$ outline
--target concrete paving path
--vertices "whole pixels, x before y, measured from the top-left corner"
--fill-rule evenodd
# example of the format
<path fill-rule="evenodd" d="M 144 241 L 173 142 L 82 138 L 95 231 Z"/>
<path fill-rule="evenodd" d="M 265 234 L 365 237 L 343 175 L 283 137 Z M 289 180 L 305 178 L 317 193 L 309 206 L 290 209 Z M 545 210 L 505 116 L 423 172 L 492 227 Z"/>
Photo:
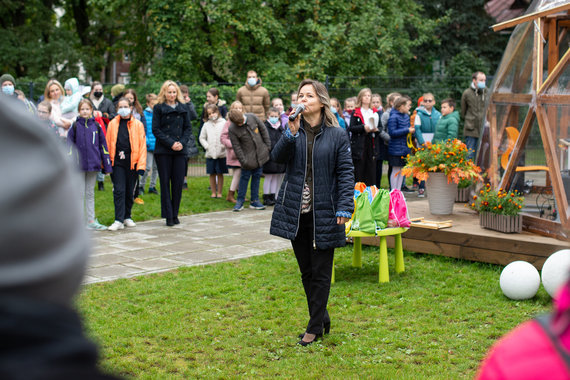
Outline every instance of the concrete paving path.
<path fill-rule="evenodd" d="M 170 270 L 183 266 L 193 266 L 235 260 L 291 248 L 290 241 L 270 235 L 269 230 L 272 208 L 264 210 L 255 210 L 245 209 L 241 212 L 225 211 L 179 217 L 181 224 L 173 227 L 166 227 L 164 219 L 136 223 L 136 227 L 113 232 L 109 231 L 97 231 L 92 234 L 93 246 L 84 281 L 85 284 L 114 280 Z"/>

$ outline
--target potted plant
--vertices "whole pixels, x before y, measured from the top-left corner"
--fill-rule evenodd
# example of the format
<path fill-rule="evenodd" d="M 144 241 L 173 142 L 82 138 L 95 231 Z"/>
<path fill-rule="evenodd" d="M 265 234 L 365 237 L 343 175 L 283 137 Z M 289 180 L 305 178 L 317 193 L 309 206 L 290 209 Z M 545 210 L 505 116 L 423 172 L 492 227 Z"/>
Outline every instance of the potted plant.
<path fill-rule="evenodd" d="M 458 183 L 456 196 L 455 201 L 457 203 L 466 203 L 470 201 L 471 197 L 470 193 L 473 187 L 474 183 L 474 181 L 470 179 L 463 179 Z"/>
<path fill-rule="evenodd" d="M 480 173 L 481 169 L 468 158 L 468 150 L 465 144 L 457 139 L 449 140 L 437 143 L 426 142 L 413 156 L 407 155 L 407 165 L 402 169 L 401 174 L 407 176 L 412 175 L 420 181 L 425 180 L 427 189 L 430 212 L 437 215 L 451 214 L 457 193 L 457 186 L 461 180 L 475 182 L 482 180 Z"/>
<path fill-rule="evenodd" d="M 474 196 L 472 201 L 469 205 L 470 208 L 479 212 L 480 221 L 480 225 L 485 228 L 507 233 L 522 232 L 522 216 L 520 212 L 524 204 L 524 197 L 517 191 L 492 190 L 490 184 L 487 184 L 478 194 Z"/>

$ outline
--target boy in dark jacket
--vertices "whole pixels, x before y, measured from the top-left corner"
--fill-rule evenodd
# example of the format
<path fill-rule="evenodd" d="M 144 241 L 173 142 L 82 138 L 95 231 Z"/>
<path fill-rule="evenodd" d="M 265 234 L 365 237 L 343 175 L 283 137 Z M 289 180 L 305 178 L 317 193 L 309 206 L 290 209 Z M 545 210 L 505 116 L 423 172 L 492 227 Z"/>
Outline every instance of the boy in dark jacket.
<path fill-rule="evenodd" d="M 229 136 L 235 153 L 241 165 L 242 170 L 238 190 L 238 196 L 234 211 L 242 211 L 248 183 L 251 176 L 251 199 L 250 208 L 260 210 L 265 209 L 265 206 L 259 202 L 259 187 L 263 164 L 269 161 L 269 157 L 271 146 L 271 142 L 265 126 L 261 120 L 253 114 L 248 113 L 244 114 L 236 109 L 229 111 L 229 118 L 231 122 L 229 129 Z"/>

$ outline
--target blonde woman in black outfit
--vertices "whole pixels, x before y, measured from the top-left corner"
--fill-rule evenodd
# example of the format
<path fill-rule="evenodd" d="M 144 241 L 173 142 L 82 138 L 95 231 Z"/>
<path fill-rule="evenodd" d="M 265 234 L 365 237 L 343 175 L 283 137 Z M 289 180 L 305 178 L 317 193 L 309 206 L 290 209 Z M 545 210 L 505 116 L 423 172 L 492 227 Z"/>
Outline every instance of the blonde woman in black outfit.
<path fill-rule="evenodd" d="M 183 181 L 185 176 L 187 151 L 191 133 L 191 125 L 187 109 L 179 87 L 174 81 L 168 80 L 162 86 L 153 110 L 152 131 L 156 139 L 154 155 L 157 165 L 161 190 L 161 216 L 166 219 L 166 226 L 172 226 L 179 223 L 178 214 L 182 193 Z"/>

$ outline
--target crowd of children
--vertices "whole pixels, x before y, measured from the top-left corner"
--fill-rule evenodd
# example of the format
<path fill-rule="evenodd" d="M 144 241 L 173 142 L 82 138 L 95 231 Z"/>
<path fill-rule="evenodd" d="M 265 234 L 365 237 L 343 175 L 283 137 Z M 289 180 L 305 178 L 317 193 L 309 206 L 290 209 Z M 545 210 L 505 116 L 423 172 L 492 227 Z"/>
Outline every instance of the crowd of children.
<path fill-rule="evenodd" d="M 144 109 L 135 90 L 116 84 L 111 90 L 110 98 L 105 97 L 102 84 L 96 81 L 89 87 L 80 86 L 76 78 L 68 79 L 63 87 L 56 79 L 50 80 L 37 107 L 22 95 L 10 90 L 16 83 L 10 75 L 3 75 L 7 85 L 3 95 L 17 96 L 66 144 L 84 174 L 85 221 L 88 228 L 96 230 L 106 229 L 115 230 L 136 225 L 130 216 L 133 203 L 145 204 L 141 196 L 148 184 L 148 193 L 157 195 L 163 186 L 176 186 L 184 178 L 183 189 L 186 185 L 187 159 L 197 154 L 196 141 L 183 124 L 199 118 L 188 92 L 188 86 L 179 86 L 173 82 L 161 90 L 161 95 L 150 93 L 145 95 L 146 104 Z M 275 204 L 285 173 L 285 166 L 270 160 L 270 153 L 288 126 L 288 116 L 297 106 L 297 93 L 290 94 L 290 107 L 286 107 L 282 98 L 273 98 L 263 119 L 254 113 L 248 113 L 240 101 L 234 101 L 228 109 L 217 88 L 209 88 L 206 94 L 206 102 L 200 111 L 198 141 L 205 153 L 206 171 L 210 178 L 211 198 L 223 198 L 224 175 L 231 173 L 232 179 L 226 199 L 234 204 L 234 212 L 243 209 L 248 185 L 251 179 L 250 208 L 262 210 Z M 405 157 L 422 144 L 456 138 L 459 131 L 459 116 L 452 98 L 441 101 L 441 112 L 437 110 L 434 94 L 426 93 L 418 99 L 418 106 L 410 116 L 412 101 L 408 96 L 397 93 L 388 94 L 384 105 L 381 96 L 364 87 L 357 96 L 344 99 L 344 108 L 338 98 L 331 98 L 331 109 L 340 126 L 349 135 L 356 180 L 380 187 L 384 169 L 387 163 L 388 187 L 410 192 L 400 171 L 406 163 Z M 111 174 L 115 207 L 115 222 L 107 228 L 97 221 L 94 211 L 94 189 L 96 180 L 100 191 L 104 189 L 104 174 Z M 168 225 L 178 224 L 178 191 L 161 192 L 163 213 Z M 157 121 L 169 127 L 173 115 L 180 118 L 178 123 L 189 139 L 182 149 L 159 126 L 153 125 Z M 420 197 L 424 196 L 425 183 L 414 183 Z M 259 201 L 258 191 L 263 176 L 263 202 Z M 156 184 L 162 170 L 160 189 Z M 161 104 L 157 115 L 156 104 Z"/>

